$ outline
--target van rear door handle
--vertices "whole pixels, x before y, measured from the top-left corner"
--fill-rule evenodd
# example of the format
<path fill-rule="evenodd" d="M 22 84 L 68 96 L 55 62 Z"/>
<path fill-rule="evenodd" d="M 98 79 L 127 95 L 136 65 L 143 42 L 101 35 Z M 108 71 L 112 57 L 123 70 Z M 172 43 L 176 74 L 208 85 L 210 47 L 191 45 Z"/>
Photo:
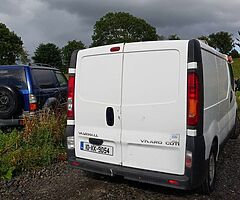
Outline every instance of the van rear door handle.
<path fill-rule="evenodd" d="M 102 145 L 103 144 L 103 140 L 101 139 L 89 138 L 89 143 L 95 145 Z"/>
<path fill-rule="evenodd" d="M 107 107 L 106 112 L 106 121 L 108 126 L 113 126 L 114 124 L 114 111 L 112 107 Z"/>

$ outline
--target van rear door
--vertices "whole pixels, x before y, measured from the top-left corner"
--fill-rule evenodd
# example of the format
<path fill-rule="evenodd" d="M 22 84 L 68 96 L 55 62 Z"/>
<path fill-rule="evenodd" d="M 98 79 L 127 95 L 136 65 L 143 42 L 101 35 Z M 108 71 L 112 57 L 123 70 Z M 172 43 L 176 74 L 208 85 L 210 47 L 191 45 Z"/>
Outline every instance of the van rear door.
<path fill-rule="evenodd" d="M 184 174 L 185 164 L 186 128 L 186 122 L 187 62 L 187 41 L 175 42 L 159 42 L 135 43 L 125 44 L 124 51 L 123 71 L 122 106 L 122 160 L 123 166 L 131 167 L 176 174 L 180 175 Z"/>
<path fill-rule="evenodd" d="M 83 50 L 78 53 L 76 67 L 75 100 L 75 153 L 77 157 L 115 164 L 121 164 L 121 146 L 120 142 L 121 126 L 120 114 L 121 96 L 122 61 L 123 59 L 123 44 L 112 46 L 106 46 L 90 49 Z"/>

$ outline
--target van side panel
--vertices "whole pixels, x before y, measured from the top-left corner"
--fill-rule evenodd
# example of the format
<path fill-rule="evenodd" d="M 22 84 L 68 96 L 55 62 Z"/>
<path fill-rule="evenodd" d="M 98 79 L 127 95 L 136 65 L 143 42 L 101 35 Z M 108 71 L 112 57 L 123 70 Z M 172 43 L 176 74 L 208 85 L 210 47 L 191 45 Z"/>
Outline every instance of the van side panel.
<path fill-rule="evenodd" d="M 229 120 L 229 129 L 232 130 L 234 126 L 236 121 L 237 107 L 236 97 L 235 90 L 235 86 L 233 74 L 232 68 L 230 64 L 226 63 L 227 66 L 228 64 L 228 70 L 231 83 L 230 90 L 230 99 L 232 95 L 232 101 L 230 103 Z"/>
<path fill-rule="evenodd" d="M 230 129 L 229 119 L 230 99 L 230 95 L 229 95 L 231 87 L 230 82 L 230 78 L 227 66 L 227 61 L 223 58 L 218 55 L 208 51 L 209 50 L 202 49 L 203 67 L 205 89 L 204 94 L 204 136 L 206 144 L 206 159 L 208 158 L 211 148 L 212 142 L 214 137 L 217 136 L 219 144 L 222 143 L 229 133 Z"/>
<path fill-rule="evenodd" d="M 218 78 L 219 98 L 218 100 L 219 104 L 219 127 L 220 129 L 219 136 L 221 144 L 222 142 L 227 136 L 230 130 L 229 129 L 229 112 L 230 106 L 229 91 L 231 86 L 230 85 L 230 78 L 228 73 L 228 69 L 226 63 L 227 63 L 226 60 L 223 59 L 219 57 L 216 57 L 216 63 L 218 70 Z"/>
<path fill-rule="evenodd" d="M 206 147 L 205 158 L 208 159 L 208 155 L 209 155 L 213 139 L 215 135 L 218 135 L 219 129 L 219 116 L 218 93 L 219 89 L 218 82 L 218 72 L 216 64 L 216 60 L 215 55 L 207 51 L 202 49 L 201 51 L 202 55 L 204 84 L 205 85 L 204 92 L 204 126 L 203 130 L 205 141 Z"/>
<path fill-rule="evenodd" d="M 184 174 L 185 160 L 186 136 L 186 85 L 187 63 L 186 47 L 187 43 L 183 43 L 176 48 L 176 44 L 172 47 L 168 44 L 168 48 L 156 43 L 151 47 L 149 43 L 145 45 L 143 44 L 126 44 L 125 49 L 123 67 L 122 109 L 122 158 L 123 166 L 163 172 L 175 174 Z"/>

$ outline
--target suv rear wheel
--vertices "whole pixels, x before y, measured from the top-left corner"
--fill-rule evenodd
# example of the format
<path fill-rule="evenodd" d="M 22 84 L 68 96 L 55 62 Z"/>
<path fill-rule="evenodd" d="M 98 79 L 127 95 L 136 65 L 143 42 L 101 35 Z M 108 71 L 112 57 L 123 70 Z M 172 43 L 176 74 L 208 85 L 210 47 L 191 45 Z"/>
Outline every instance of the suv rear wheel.
<path fill-rule="evenodd" d="M 21 97 L 16 87 L 8 85 L 0 85 L 0 118 L 3 119 L 8 119 L 13 117 L 17 115 L 21 110 L 22 106 L 22 102 Z"/>

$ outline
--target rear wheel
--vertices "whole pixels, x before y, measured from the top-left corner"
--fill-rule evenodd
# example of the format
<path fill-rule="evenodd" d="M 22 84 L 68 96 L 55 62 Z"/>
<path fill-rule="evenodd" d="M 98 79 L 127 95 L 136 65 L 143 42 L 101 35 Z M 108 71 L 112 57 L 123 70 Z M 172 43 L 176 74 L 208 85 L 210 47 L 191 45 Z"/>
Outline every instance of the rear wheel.
<path fill-rule="evenodd" d="M 22 103 L 20 95 L 18 91 L 15 87 L 6 85 L 0 85 L 0 118 L 3 119 L 8 119 L 16 116 L 20 111 L 22 107 Z"/>
<path fill-rule="evenodd" d="M 216 148 L 213 146 L 211 150 L 208 162 L 207 176 L 205 178 L 201 186 L 201 192 L 204 194 L 209 194 L 214 190 L 216 179 Z"/>

